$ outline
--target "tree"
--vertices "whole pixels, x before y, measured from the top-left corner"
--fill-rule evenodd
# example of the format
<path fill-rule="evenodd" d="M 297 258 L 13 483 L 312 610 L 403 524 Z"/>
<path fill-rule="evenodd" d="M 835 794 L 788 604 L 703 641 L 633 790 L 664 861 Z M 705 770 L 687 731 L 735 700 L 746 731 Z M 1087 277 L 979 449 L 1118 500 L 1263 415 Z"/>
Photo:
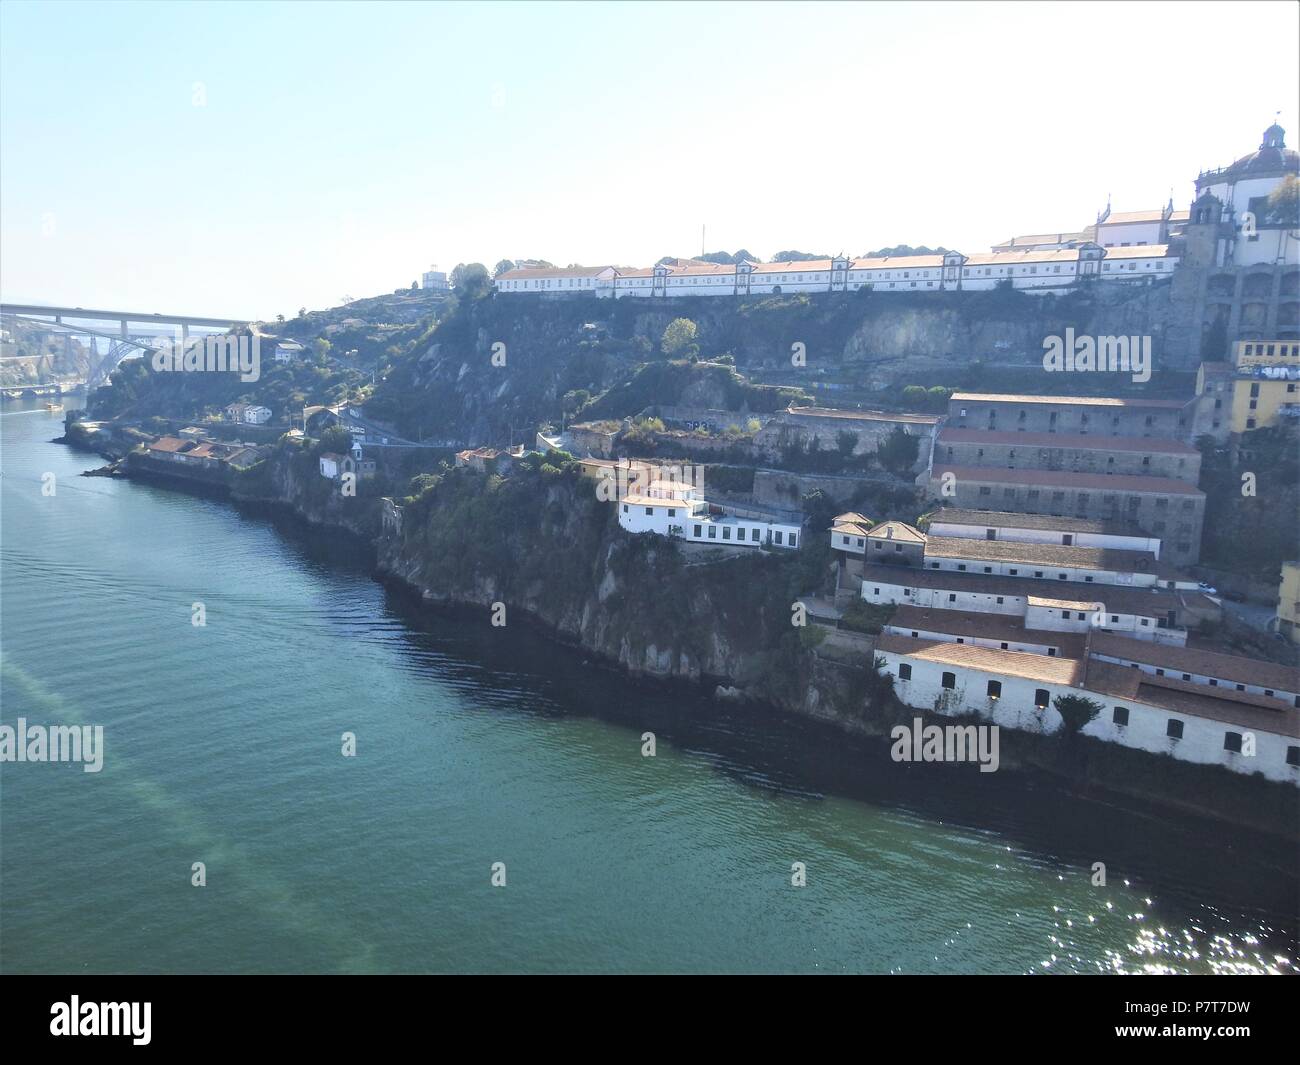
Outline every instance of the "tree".
<path fill-rule="evenodd" d="M 810 261 L 830 258 L 830 256 L 812 253 L 808 253 L 795 250 L 784 250 L 773 254 L 771 262 L 789 262 Z"/>
<path fill-rule="evenodd" d="M 686 318 L 676 318 L 665 328 L 661 341 L 661 351 L 670 357 L 681 355 L 689 355 L 698 351 L 698 346 L 694 343 L 698 333 L 697 325 L 691 320 Z"/>
<path fill-rule="evenodd" d="M 282 314 L 277 314 L 276 318 L 277 322 L 281 324 L 285 322 L 285 316 Z"/>
<path fill-rule="evenodd" d="M 1103 704 L 1079 695 L 1059 695 L 1053 700 L 1053 705 L 1061 716 L 1068 734 L 1076 734 L 1099 714 L 1104 708 Z"/>
<path fill-rule="evenodd" d="M 450 284 L 459 297 L 472 299 L 482 298 L 492 291 L 491 278 L 486 267 L 480 263 L 470 264 L 459 264 L 453 269 L 450 279 Z"/>
<path fill-rule="evenodd" d="M 917 461 L 919 453 L 919 437 L 909 434 L 900 427 L 895 427 L 877 449 L 877 459 L 882 467 L 896 474 L 903 474 L 909 471 Z"/>
<path fill-rule="evenodd" d="M 927 406 L 928 396 L 927 391 L 923 386 L 909 385 L 904 388 L 902 394 L 903 403 L 909 408 L 918 409 L 923 409 Z"/>
<path fill-rule="evenodd" d="M 740 249 L 733 254 L 732 259 L 733 263 L 738 264 L 743 262 L 762 263 L 763 261 L 761 257 L 754 255 L 745 249 Z"/>
<path fill-rule="evenodd" d="M 1265 218 L 1257 220 L 1257 223 L 1295 228 L 1300 218 L 1300 180 L 1293 174 L 1289 174 L 1269 193 L 1267 200 Z"/>
<path fill-rule="evenodd" d="M 939 255 L 946 254 L 948 250 L 941 246 L 932 249 L 926 246 L 913 247 L 904 243 L 893 247 L 880 249 L 866 253 L 862 258 L 876 258 L 921 255 Z"/>
<path fill-rule="evenodd" d="M 492 276 L 496 278 L 507 272 L 516 268 L 516 264 L 510 260 L 503 259 L 497 263 L 493 269 Z"/>
<path fill-rule="evenodd" d="M 331 452 L 341 454 L 346 454 L 350 451 L 352 444 L 352 435 L 349 430 L 340 425 L 332 425 L 324 430 L 321 434 L 316 449 L 316 454 Z"/>

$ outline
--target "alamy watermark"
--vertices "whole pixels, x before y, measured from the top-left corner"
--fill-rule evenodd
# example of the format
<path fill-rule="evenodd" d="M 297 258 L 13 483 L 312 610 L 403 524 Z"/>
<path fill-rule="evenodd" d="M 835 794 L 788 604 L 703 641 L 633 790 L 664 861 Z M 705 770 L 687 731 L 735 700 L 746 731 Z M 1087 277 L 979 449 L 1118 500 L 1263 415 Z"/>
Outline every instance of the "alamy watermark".
<path fill-rule="evenodd" d="M 999 766 L 999 725 L 925 725 L 919 716 L 911 725 L 898 725 L 891 729 L 891 758 L 896 762 L 977 762 L 981 773 L 995 772 Z"/>
<path fill-rule="evenodd" d="M 98 773 L 103 767 L 104 742 L 102 725 L 29 725 L 26 718 L 18 717 L 16 726 L 0 723 L 0 762 L 81 762 L 85 773 Z"/>
<path fill-rule="evenodd" d="M 1144 383 L 1150 380 L 1152 364 L 1152 338 L 1148 336 L 1076 336 L 1074 329 L 1070 327 L 1065 330 L 1065 337 L 1052 335 L 1044 339 L 1043 369 L 1048 372 L 1106 372 L 1131 373 L 1133 383 Z"/>
<path fill-rule="evenodd" d="M 637 463 L 631 466 L 603 467 L 596 482 L 597 498 L 603 502 L 617 502 L 632 496 L 662 498 L 669 502 L 682 497 L 690 490 L 699 498 L 704 492 L 704 465 L 687 463 L 656 466 L 648 463 Z"/>
<path fill-rule="evenodd" d="M 155 372 L 236 372 L 246 384 L 260 379 L 260 336 L 219 335 L 203 337 L 191 337 L 178 342 L 170 338 L 161 338 L 152 351 L 151 366 Z"/>

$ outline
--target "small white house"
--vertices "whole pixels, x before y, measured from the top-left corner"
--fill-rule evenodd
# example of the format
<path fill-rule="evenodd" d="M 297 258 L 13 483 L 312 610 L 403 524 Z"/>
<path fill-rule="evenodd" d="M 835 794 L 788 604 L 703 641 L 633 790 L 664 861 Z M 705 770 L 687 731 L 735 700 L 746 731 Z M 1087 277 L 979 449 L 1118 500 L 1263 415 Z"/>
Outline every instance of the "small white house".
<path fill-rule="evenodd" d="M 324 452 L 319 457 L 320 476 L 333 480 L 338 480 L 343 470 L 344 461 L 346 457 L 340 454 L 331 452 Z"/>
<path fill-rule="evenodd" d="M 294 341 L 285 341 L 277 344 L 275 351 L 275 362 L 280 363 L 286 363 L 293 362 L 301 356 L 304 350 L 303 345 Z"/>
<path fill-rule="evenodd" d="M 802 525 L 725 513 L 722 507 L 711 505 L 699 496 L 699 490 L 690 484 L 659 480 L 650 483 L 642 493 L 629 494 L 618 500 L 618 519 L 621 527 L 632 533 L 650 533 L 719 546 L 742 547 L 759 547 L 765 544 L 788 549 L 796 549 L 802 536 Z"/>

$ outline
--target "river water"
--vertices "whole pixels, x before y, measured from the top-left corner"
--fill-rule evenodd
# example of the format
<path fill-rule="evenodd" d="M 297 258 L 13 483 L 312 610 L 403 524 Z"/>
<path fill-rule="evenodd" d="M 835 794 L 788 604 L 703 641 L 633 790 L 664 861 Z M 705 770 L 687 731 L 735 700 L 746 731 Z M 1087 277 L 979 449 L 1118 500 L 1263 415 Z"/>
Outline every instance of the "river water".
<path fill-rule="evenodd" d="M 1296 851 L 1219 825 L 1064 797 L 1006 772 L 980 775 L 970 767 L 892 765 L 881 744 L 851 742 L 810 723 L 716 703 L 694 690 L 635 682 L 550 643 L 518 622 L 494 629 L 483 614 L 431 615 L 373 581 L 365 554 L 348 541 L 183 491 L 78 475 L 102 461 L 54 443 L 62 417 L 9 402 L 0 416 L 0 721 L 104 726 L 103 771 L 70 764 L 11 763 L 0 766 L 0 969 L 6 972 L 433 972 L 702 971 L 939 973 L 1290 972 L 1297 951 Z M 1105 862 L 1107 886 L 1092 885 L 1092 863 Z M 645 731 L 656 733 L 657 755 L 641 756 Z M 807 886 L 791 886 L 794 862 L 805 863 Z M 343 733 L 356 735 L 356 757 L 341 756 Z M 205 863 L 206 886 L 192 885 L 194 862 Z M 492 885 L 493 863 L 505 863 L 505 887 Z"/>

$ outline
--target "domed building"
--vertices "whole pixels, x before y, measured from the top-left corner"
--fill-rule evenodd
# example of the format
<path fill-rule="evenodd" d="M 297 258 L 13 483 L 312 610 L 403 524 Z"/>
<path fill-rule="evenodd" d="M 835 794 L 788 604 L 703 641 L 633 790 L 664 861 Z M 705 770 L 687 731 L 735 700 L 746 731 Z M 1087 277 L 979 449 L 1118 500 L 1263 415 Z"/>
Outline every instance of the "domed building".
<path fill-rule="evenodd" d="M 1292 182 L 1300 178 L 1300 153 L 1285 146 L 1285 130 L 1276 123 L 1265 130 L 1258 149 L 1225 167 L 1200 173 L 1195 184 L 1197 196 L 1190 217 L 1191 224 L 1205 223 L 1213 209 L 1206 197 L 1213 197 L 1220 205 L 1220 221 L 1232 230 L 1221 250 L 1217 265 L 1243 267 L 1257 264 L 1282 265 L 1300 263 L 1300 224 L 1294 199 L 1280 203 L 1272 194 L 1289 178 Z"/>

